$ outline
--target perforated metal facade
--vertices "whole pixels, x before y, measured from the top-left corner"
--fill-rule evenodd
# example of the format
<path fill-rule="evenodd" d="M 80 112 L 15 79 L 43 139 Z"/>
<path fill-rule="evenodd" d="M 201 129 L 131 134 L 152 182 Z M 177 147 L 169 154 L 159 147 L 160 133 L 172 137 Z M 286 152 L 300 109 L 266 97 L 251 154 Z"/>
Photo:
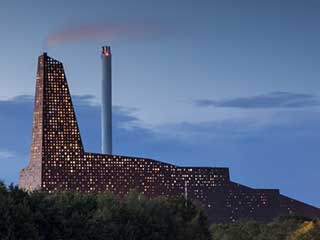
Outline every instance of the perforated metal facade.
<path fill-rule="evenodd" d="M 261 221 L 268 221 L 279 215 L 290 214 L 296 214 L 308 216 L 320 216 L 319 209 L 280 195 L 278 190 L 267 189 L 259 190 L 250 188 L 230 181 L 228 168 L 211 168 L 181 167 L 149 159 L 114 155 L 105 155 L 85 152 L 83 146 L 71 98 L 62 63 L 43 54 L 39 57 L 33 123 L 32 141 L 29 165 L 21 171 L 19 186 L 28 190 L 41 189 L 48 192 L 63 191 L 98 192 L 109 191 L 121 196 L 132 190 L 139 191 L 149 197 L 187 195 L 191 199 L 199 201 L 206 211 L 211 222 L 233 222 L 243 218 L 252 218 Z"/>

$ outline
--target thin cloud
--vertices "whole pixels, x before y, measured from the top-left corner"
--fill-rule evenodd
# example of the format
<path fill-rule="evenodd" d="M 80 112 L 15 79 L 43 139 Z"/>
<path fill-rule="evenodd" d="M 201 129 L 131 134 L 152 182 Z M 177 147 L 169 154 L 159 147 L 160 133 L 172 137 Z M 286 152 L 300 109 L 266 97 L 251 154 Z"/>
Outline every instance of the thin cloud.
<path fill-rule="evenodd" d="M 16 155 L 14 153 L 6 150 L 0 150 L 0 159 L 6 159 L 14 157 Z"/>
<path fill-rule="evenodd" d="M 195 104 L 200 107 L 218 107 L 231 108 L 254 109 L 259 109 L 282 108 L 302 108 L 309 107 L 320 106 L 320 101 L 318 97 L 314 95 L 308 94 L 299 93 L 281 92 L 271 92 L 271 93 L 249 97 L 241 97 L 237 98 L 218 101 L 213 100 L 209 99 L 204 99 L 196 100 Z"/>

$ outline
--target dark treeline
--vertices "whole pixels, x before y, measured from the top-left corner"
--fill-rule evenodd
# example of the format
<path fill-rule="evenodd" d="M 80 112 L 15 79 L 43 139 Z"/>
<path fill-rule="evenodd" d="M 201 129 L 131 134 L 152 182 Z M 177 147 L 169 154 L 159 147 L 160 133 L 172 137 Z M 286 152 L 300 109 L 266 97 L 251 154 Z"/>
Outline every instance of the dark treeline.
<path fill-rule="evenodd" d="M 206 218 L 201 209 L 197 207 L 191 202 L 185 202 L 183 198 L 171 199 L 156 199 L 148 200 L 136 193 L 131 193 L 125 198 L 121 200 L 110 194 L 102 194 L 66 193 L 49 194 L 42 192 L 27 193 L 14 186 L 6 187 L 2 182 L 0 185 L 0 240 L 15 240 L 35 240 L 39 239 L 48 240 L 71 240 L 76 239 L 105 240 L 142 240 L 146 239 L 155 240 L 206 240 L 210 239 L 209 227 Z"/>
<path fill-rule="evenodd" d="M 0 240 L 7 240 L 74 240 L 82 239 L 99 240 L 149 240 L 224 240 L 278 240 L 290 239 L 308 240 L 312 239 L 320 240 L 320 222 L 297 217 L 280 218 L 269 224 L 261 224 L 251 221 L 245 221 L 234 224 L 216 224 L 209 227 L 207 220 L 202 210 L 190 201 L 186 202 L 183 198 L 168 198 L 146 199 L 141 195 L 133 192 L 124 198 L 120 199 L 111 194 L 58 193 L 54 194 L 49 194 L 42 192 L 27 193 L 12 185 L 8 187 L 0 182 Z"/>

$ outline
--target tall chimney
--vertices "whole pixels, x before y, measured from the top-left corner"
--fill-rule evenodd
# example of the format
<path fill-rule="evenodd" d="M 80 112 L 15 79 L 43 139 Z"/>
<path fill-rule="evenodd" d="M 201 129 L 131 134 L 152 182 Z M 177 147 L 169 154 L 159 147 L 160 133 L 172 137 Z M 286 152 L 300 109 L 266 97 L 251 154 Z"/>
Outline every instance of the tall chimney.
<path fill-rule="evenodd" d="M 111 61 L 111 51 L 110 46 L 104 46 L 101 53 L 102 63 L 102 100 L 101 119 L 102 141 L 102 154 L 112 154 L 112 84 Z"/>

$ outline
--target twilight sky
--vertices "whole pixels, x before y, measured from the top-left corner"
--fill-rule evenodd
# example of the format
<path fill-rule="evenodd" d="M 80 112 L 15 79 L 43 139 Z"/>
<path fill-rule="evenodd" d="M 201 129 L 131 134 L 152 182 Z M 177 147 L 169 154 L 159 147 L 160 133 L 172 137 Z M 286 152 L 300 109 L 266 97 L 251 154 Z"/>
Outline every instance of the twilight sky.
<path fill-rule="evenodd" d="M 263 1 L 213 0 L 113 1 L 100 0 L 85 1 L 24 1 L 13 0 L 1 2 L 0 10 L 0 84 L 0 177 L 7 182 L 17 182 L 19 170 L 27 164 L 31 137 L 31 127 L 37 58 L 44 49 L 51 56 L 63 62 L 66 72 L 86 151 L 100 152 L 100 112 L 99 108 L 101 69 L 99 53 L 102 45 L 111 45 L 113 57 L 114 153 L 119 154 L 145 156 L 166 162 L 187 166 L 216 166 L 229 167 L 232 180 L 257 188 L 280 188 L 282 193 L 320 207 L 319 181 L 320 173 L 320 44 L 320 2 L 316 0 L 273 0 Z"/>

